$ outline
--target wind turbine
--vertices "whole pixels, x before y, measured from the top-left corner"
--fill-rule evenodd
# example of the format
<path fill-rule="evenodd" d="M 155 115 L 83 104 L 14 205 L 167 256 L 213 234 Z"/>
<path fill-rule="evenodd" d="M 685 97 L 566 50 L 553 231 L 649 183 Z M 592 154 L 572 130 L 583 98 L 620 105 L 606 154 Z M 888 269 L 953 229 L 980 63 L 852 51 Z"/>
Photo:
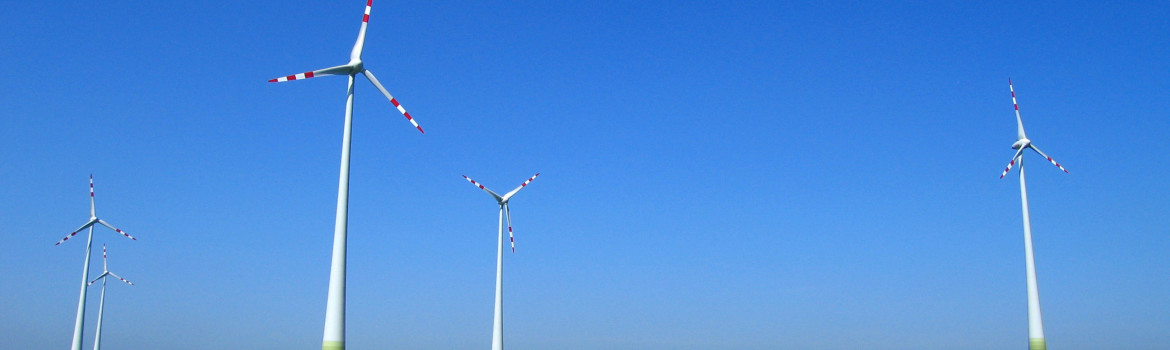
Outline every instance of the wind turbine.
<path fill-rule="evenodd" d="M 497 201 L 500 207 L 497 255 L 495 301 L 492 348 L 494 350 L 502 350 L 503 346 L 502 341 L 502 233 L 504 218 L 507 217 L 509 236 L 513 253 L 515 252 L 513 233 L 510 217 L 510 211 L 508 205 L 508 201 L 519 191 L 525 187 L 539 175 L 538 173 L 529 178 L 518 187 L 502 196 L 497 194 L 491 190 L 473 180 L 465 175 L 463 177 L 475 186 L 483 190 L 489 194 Z"/>
<path fill-rule="evenodd" d="M 322 350 L 343 350 L 345 335 L 345 299 L 346 253 L 348 210 L 350 145 L 351 134 L 355 76 L 362 73 L 378 90 L 382 92 L 406 119 L 422 133 L 423 129 L 383 86 L 376 78 L 373 73 L 365 68 L 361 59 L 369 17 L 373 0 L 367 0 L 363 18 L 356 41 L 351 51 L 349 63 L 343 65 L 272 79 L 268 82 L 282 82 L 331 75 L 348 75 L 348 82 L 339 183 L 329 287 Z"/>
<path fill-rule="evenodd" d="M 1045 158 L 1061 170 L 1068 173 L 1064 167 L 1040 150 L 1026 137 L 1019 111 L 1011 80 L 1009 78 L 1009 89 L 1011 93 L 1017 119 L 1018 133 L 1018 139 L 1011 147 L 1017 151 L 1001 175 L 1001 180 L 1015 164 L 1019 163 L 1020 183 L 1025 245 L 1029 325 L 1029 350 L 1046 350 L 1046 344 L 1044 336 L 1033 252 L 1029 212 L 1025 180 L 1025 170 L 1022 155 L 1025 149 L 1031 149 Z"/>
<path fill-rule="evenodd" d="M 60 245 L 76 235 L 79 232 L 88 228 L 89 231 L 83 270 L 82 280 L 78 307 L 71 350 L 80 350 L 83 333 L 83 326 L 87 287 L 89 283 L 88 275 L 90 262 L 93 231 L 94 224 L 101 224 L 130 239 L 136 240 L 136 238 L 98 218 L 96 212 L 94 201 L 93 178 L 91 173 L 90 178 L 90 196 L 91 208 L 90 213 L 91 217 L 86 223 L 57 242 L 56 245 Z"/>
<path fill-rule="evenodd" d="M 98 318 L 94 344 L 94 350 L 99 350 L 100 348 L 103 312 L 104 308 L 104 298 L 106 287 L 107 277 L 111 276 L 130 285 L 134 285 L 133 283 L 119 276 L 108 270 L 106 246 L 103 243 L 103 274 L 92 281 L 89 282 L 89 286 L 102 279 L 102 289 L 99 304 Z"/>

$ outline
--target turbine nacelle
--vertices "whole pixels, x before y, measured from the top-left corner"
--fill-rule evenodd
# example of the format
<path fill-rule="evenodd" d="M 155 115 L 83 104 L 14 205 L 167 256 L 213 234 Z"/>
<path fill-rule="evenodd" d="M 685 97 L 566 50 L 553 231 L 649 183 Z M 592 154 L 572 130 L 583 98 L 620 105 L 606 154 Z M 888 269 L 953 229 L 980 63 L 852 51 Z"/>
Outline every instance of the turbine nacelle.
<path fill-rule="evenodd" d="M 1011 145 L 1012 149 L 1016 149 L 1018 150 L 1027 147 L 1031 144 L 1030 140 L 1026 138 L 1022 138 Z"/>
<path fill-rule="evenodd" d="M 521 189 L 523 187 L 517 187 L 516 189 L 503 195 L 501 198 L 497 199 L 500 205 L 507 205 L 507 204 L 511 197 L 515 195 L 517 191 Z"/>

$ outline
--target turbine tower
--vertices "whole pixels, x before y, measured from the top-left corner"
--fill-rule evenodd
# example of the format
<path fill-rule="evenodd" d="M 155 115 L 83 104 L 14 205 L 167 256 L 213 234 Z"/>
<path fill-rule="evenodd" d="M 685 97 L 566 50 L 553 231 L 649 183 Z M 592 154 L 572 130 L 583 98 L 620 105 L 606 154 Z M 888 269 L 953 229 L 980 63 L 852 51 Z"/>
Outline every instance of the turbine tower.
<path fill-rule="evenodd" d="M 88 283 L 91 285 L 99 280 L 102 280 L 102 289 L 99 304 L 97 327 L 95 333 L 94 350 L 100 350 L 101 337 L 102 333 L 102 323 L 104 307 L 104 299 L 106 288 L 107 277 L 111 276 L 130 285 L 134 285 L 133 283 L 119 276 L 108 270 L 106 246 L 103 243 L 103 274 Z"/>
<path fill-rule="evenodd" d="M 333 248 L 322 350 L 343 350 L 345 346 L 345 292 L 349 178 L 350 147 L 355 76 L 359 74 L 364 75 L 397 109 L 421 133 L 423 129 L 383 86 L 377 79 L 373 73 L 365 68 L 361 59 L 369 17 L 373 0 L 367 0 L 363 18 L 356 41 L 352 49 L 349 62 L 343 65 L 272 79 L 268 82 L 282 82 L 331 75 L 348 75 L 348 83 L 337 204 Z"/>
<path fill-rule="evenodd" d="M 1013 86 L 1009 78 L 1009 89 L 1011 93 L 1017 119 L 1018 133 L 1018 139 L 1011 147 L 1017 151 L 1001 175 L 1001 180 L 1015 164 L 1019 164 L 1021 199 L 1024 231 L 1029 323 L 1029 350 L 1046 350 L 1046 344 L 1044 336 L 1033 251 L 1029 211 L 1025 179 L 1025 170 L 1022 155 L 1025 149 L 1030 149 L 1039 154 L 1061 170 L 1068 173 L 1066 169 L 1057 162 L 1037 148 L 1026 136 L 1020 115 Z"/>
<path fill-rule="evenodd" d="M 503 350 L 502 331 L 502 232 L 504 220 L 506 216 L 508 225 L 509 237 L 513 254 L 515 251 L 513 232 L 510 217 L 510 211 L 508 205 L 508 201 L 519 191 L 525 187 L 539 175 L 538 173 L 528 179 L 515 189 L 501 196 L 489 189 L 473 180 L 465 175 L 463 177 L 475 186 L 483 190 L 492 196 L 497 202 L 500 208 L 497 252 L 495 301 L 493 331 L 492 346 L 492 350 Z"/>
<path fill-rule="evenodd" d="M 91 217 L 86 223 L 57 242 L 56 245 L 60 245 L 76 235 L 79 232 L 86 229 L 89 231 L 83 268 L 82 280 L 74 332 L 71 349 L 74 350 L 81 350 L 81 345 L 83 334 L 83 327 L 87 288 L 89 284 L 88 274 L 89 270 L 94 224 L 100 224 L 109 228 L 122 235 L 135 241 L 136 238 L 98 218 L 96 212 L 94 201 L 93 178 L 92 173 L 90 176 L 90 200 L 91 208 L 90 213 Z"/>

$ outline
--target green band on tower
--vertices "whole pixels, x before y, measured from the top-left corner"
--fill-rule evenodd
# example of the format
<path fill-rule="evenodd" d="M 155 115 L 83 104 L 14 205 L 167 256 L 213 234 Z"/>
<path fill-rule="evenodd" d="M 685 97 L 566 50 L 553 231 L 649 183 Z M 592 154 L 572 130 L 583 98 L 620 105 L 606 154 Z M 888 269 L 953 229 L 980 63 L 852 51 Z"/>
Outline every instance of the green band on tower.
<path fill-rule="evenodd" d="M 323 343 L 322 350 L 345 350 L 344 341 L 324 341 Z M 1041 341 L 1042 343 L 1042 338 Z"/>
<path fill-rule="evenodd" d="M 1029 345 L 1029 350 L 1046 350 L 1046 343 L 1045 338 L 1030 338 Z"/>

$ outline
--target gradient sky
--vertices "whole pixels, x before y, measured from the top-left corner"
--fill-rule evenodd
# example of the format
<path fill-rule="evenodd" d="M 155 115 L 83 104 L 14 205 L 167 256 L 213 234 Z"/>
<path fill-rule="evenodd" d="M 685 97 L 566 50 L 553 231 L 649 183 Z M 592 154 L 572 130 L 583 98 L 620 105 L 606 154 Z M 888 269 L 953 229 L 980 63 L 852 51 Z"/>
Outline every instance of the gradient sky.
<path fill-rule="evenodd" d="M 378 0 L 373 8 L 363 61 L 428 132 L 420 136 L 364 78 L 356 86 L 350 205 L 347 345 L 351 348 L 479 349 L 490 346 L 497 205 L 459 176 L 465 174 L 498 191 L 507 191 L 538 171 L 543 175 L 512 200 L 517 252 L 505 256 L 505 342 L 510 349 L 1020 349 L 1027 343 L 1027 316 L 1018 174 L 997 178 L 1012 155 L 1016 133 L 1007 80 L 1012 77 L 1030 139 L 1070 170 L 1066 175 L 1031 153 L 1026 157 L 1040 293 L 1048 342 L 1052 349 L 1161 349 L 1170 343 L 1170 215 L 1170 158 L 1170 5 L 1164 2 L 1030 4 L 1015 2 L 877 4 L 862 1 L 779 4 L 772 2 L 398 2 Z M 0 63 L 7 71 L 0 80 L 0 238 L 0 349 L 61 349 L 71 340 L 85 240 L 52 244 L 87 219 L 87 180 L 94 174 L 98 216 L 138 237 L 135 242 L 98 228 L 91 277 L 100 273 L 100 244 L 109 243 L 111 269 L 137 285 L 109 285 L 102 344 L 111 349 L 319 349 L 322 337 L 346 84 L 343 76 L 270 85 L 267 79 L 345 63 L 360 24 L 362 1 L 16 2 L 0 5 Z M 91 287 L 85 345 L 91 346 L 98 291 Z"/>

